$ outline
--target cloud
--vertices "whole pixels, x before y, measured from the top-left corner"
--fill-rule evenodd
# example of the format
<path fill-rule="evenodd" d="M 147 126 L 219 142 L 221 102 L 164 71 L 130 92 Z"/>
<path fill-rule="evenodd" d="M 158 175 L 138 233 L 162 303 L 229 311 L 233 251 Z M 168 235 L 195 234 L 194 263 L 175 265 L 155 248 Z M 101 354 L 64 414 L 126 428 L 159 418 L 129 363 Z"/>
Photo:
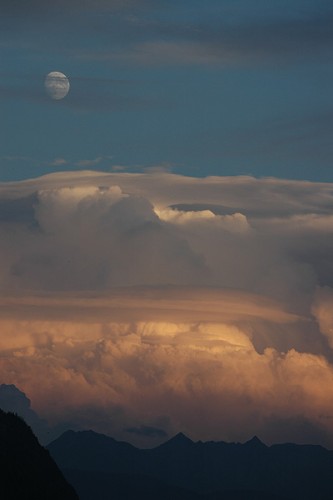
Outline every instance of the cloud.
<path fill-rule="evenodd" d="M 115 61 L 130 65 L 175 66 L 193 65 L 206 66 L 277 66 L 321 58 L 327 59 L 333 40 L 331 31 L 332 10 L 326 3 L 310 2 L 307 6 L 289 5 L 285 8 L 268 7 L 263 2 L 250 10 L 244 1 L 231 6 L 229 2 L 223 2 L 217 7 L 213 1 L 203 8 L 191 7 L 190 11 L 187 2 L 181 2 L 176 7 L 163 0 L 109 0 L 78 0 L 53 2 L 37 0 L 26 2 L 4 0 L 2 4 L 2 31 L 7 33 L 7 40 L 17 43 L 17 33 L 24 33 L 21 46 L 26 47 L 27 39 L 37 51 L 41 50 L 39 39 L 42 32 L 47 49 L 74 57 L 105 61 Z M 58 19 L 62 22 L 62 36 L 68 42 L 59 46 Z M 82 34 L 91 41 L 88 48 L 82 41 Z"/>
<path fill-rule="evenodd" d="M 269 434 L 268 422 L 272 419 L 294 419 L 300 415 L 315 427 L 331 432 L 331 421 L 319 417 L 329 413 L 333 373 L 332 368 L 323 357 L 290 349 L 286 354 L 267 347 L 261 355 L 253 347 L 248 333 L 260 323 L 259 317 L 248 320 L 242 329 L 231 324 L 204 322 L 177 321 L 170 308 L 167 321 L 134 321 L 130 311 L 123 312 L 131 322 L 107 322 L 100 310 L 96 323 L 74 321 L 74 314 L 69 321 L 32 321 L 2 323 L 2 333 L 11 336 L 16 332 L 17 345 L 7 345 L 1 366 L 1 378 L 14 373 L 16 382 L 30 392 L 37 410 L 53 425 L 67 419 L 126 439 L 127 429 L 137 428 L 163 416 L 170 420 L 170 430 L 184 429 L 195 438 L 212 439 L 244 439 L 255 431 Z M 267 321 L 266 329 L 274 328 L 274 321 Z M 310 438 L 304 434 L 297 439 L 305 441 Z M 188 305 L 195 309 L 199 303 L 192 302 Z M 242 309 L 243 303 L 238 298 L 238 308 Z"/>
<path fill-rule="evenodd" d="M 145 433 L 157 442 L 160 437 L 150 429 L 164 429 L 169 434 L 182 430 L 197 439 L 223 439 L 244 440 L 257 433 L 268 442 L 294 438 L 300 442 L 319 439 L 322 444 L 333 446 L 333 426 L 330 407 L 333 387 L 332 318 L 333 275 L 331 262 L 333 221 L 331 213 L 333 184 L 244 177 L 210 177 L 203 179 L 190 178 L 168 173 L 100 173 L 86 172 L 59 172 L 36 179 L 0 184 L 0 227 L 1 245 L 0 292 L 0 377 L 6 384 L 14 384 L 29 395 L 37 412 L 53 426 L 73 422 L 80 428 L 89 427 L 143 444 Z"/>
<path fill-rule="evenodd" d="M 328 287 L 317 289 L 313 306 L 313 313 L 318 322 L 321 331 L 327 338 L 330 346 L 333 350 L 333 289 Z"/>
<path fill-rule="evenodd" d="M 79 167 L 84 168 L 97 165 L 102 162 L 105 158 L 101 156 L 93 159 L 81 160 L 80 160 L 75 164 Z"/>
<path fill-rule="evenodd" d="M 103 61 L 119 61 L 132 64 L 165 66 L 166 65 L 210 65 L 219 64 L 223 61 L 226 62 L 231 59 L 231 54 L 226 51 L 223 57 L 221 53 L 215 53 L 207 48 L 204 44 L 198 42 L 188 41 L 175 41 L 156 40 L 147 42 L 140 42 L 132 46 L 111 51 L 105 52 L 85 52 L 84 57 L 91 59 Z"/>
<path fill-rule="evenodd" d="M 161 210 L 157 209 L 156 212 L 160 219 L 176 225 L 197 225 L 202 223 L 206 226 L 211 226 L 233 232 L 246 232 L 251 229 L 246 217 L 242 213 L 237 213 L 230 215 L 219 215 L 215 214 L 210 210 L 184 211 L 172 208 Z"/>
<path fill-rule="evenodd" d="M 72 166 L 83 168 L 93 167 L 98 165 L 106 161 L 110 161 L 113 157 L 109 155 L 107 156 L 99 156 L 95 158 L 87 159 L 82 159 L 74 161 L 59 157 L 60 158 L 56 158 L 48 163 L 49 166 L 54 167 Z"/>
<path fill-rule="evenodd" d="M 266 12 L 264 16 L 262 9 L 256 17 L 249 15 L 246 6 L 238 8 L 236 13 L 224 6 L 219 10 L 212 11 L 208 6 L 206 13 L 206 19 L 202 19 L 202 11 L 192 14 L 192 21 L 186 23 L 178 19 L 177 12 L 172 20 L 167 22 L 160 18 L 145 20 L 139 17 L 123 20 L 124 28 L 128 34 L 126 42 L 119 34 L 119 41 L 123 42 L 102 50 L 84 52 L 85 57 L 97 60 L 114 60 L 132 64 L 160 66 L 195 65 L 249 66 L 285 64 L 317 57 L 319 53 L 324 59 L 328 57 L 328 47 L 332 46 L 333 39 L 330 27 L 332 23 L 332 9 L 326 7 L 304 9 L 303 14 L 292 8 L 284 12 Z M 100 30 L 107 32 L 106 25 L 101 24 Z"/>
<path fill-rule="evenodd" d="M 69 163 L 68 162 L 66 159 L 62 158 L 56 158 L 50 162 L 49 165 L 53 167 L 61 167 Z"/>

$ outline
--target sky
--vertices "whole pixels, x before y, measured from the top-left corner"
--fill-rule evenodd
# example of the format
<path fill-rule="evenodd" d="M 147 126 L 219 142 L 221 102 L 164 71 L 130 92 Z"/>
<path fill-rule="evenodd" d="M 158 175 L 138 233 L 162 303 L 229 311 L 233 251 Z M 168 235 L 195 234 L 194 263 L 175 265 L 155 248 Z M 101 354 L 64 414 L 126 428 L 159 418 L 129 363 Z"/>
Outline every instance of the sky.
<path fill-rule="evenodd" d="M 182 430 L 194 440 L 246 441 L 255 434 L 268 444 L 287 441 L 320 444 L 333 449 L 333 187 L 331 171 L 332 155 L 332 7 L 325 1 L 177 0 L 78 0 L 50 2 L 43 0 L 1 0 L 0 35 L 1 70 L 0 82 L 0 404 L 21 409 L 45 434 L 67 429 L 91 429 L 149 448 Z M 45 92 L 44 79 L 50 71 L 62 71 L 70 80 L 69 94 L 56 101 Z"/>
<path fill-rule="evenodd" d="M 86 168 L 107 171 L 119 167 L 133 172 L 158 167 L 198 177 L 210 175 L 251 175 L 327 181 L 331 181 L 333 64 L 331 59 L 333 7 L 328 0 L 281 0 L 277 2 L 262 0 L 176 0 L 60 0 L 56 2 L 45 0 L 1 0 L 0 49 L 1 58 L 0 91 L 1 121 L 1 156 L 0 179 L 4 181 L 33 177 L 55 171 Z M 71 93 L 60 102 L 53 102 L 44 92 L 44 77 L 51 71 L 61 71 L 70 78 Z"/>

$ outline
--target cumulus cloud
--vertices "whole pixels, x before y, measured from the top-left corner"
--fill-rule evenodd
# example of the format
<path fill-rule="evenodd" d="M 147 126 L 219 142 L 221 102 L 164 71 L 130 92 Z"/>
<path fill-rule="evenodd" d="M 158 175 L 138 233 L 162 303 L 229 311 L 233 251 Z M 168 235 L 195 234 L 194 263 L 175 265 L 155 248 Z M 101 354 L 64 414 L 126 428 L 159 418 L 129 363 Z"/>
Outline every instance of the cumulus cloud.
<path fill-rule="evenodd" d="M 271 418 L 290 419 L 300 416 L 321 428 L 330 430 L 331 421 L 320 416 L 329 414 L 333 376 L 332 368 L 323 356 L 297 351 L 292 348 L 286 353 L 267 347 L 261 354 L 256 351 L 251 340 L 253 329 L 262 322 L 262 318 L 250 317 L 243 324 L 235 310 L 233 319 L 224 314 L 226 322 L 190 322 L 190 314 L 173 318 L 173 308 L 163 312 L 165 321 L 133 321 L 139 313 L 125 309 L 122 314 L 132 321 L 126 324 L 118 318 L 106 320 L 99 309 L 99 318 L 92 322 L 74 321 L 74 314 L 69 321 L 45 320 L 15 321 L 1 322 L 2 333 L 12 340 L 2 348 L 1 378 L 10 376 L 30 394 L 38 411 L 54 425 L 64 420 L 74 420 L 82 426 L 87 426 L 126 438 L 126 429 L 148 424 L 163 417 L 169 420 L 168 431 L 173 432 L 180 428 L 197 438 L 212 439 L 244 439 L 256 431 L 263 433 Z M 263 322 L 268 331 L 276 325 L 271 319 Z M 238 297 L 238 308 L 246 307 Z M 193 300 L 189 306 L 195 309 L 198 304 Z M 288 324 L 279 328 L 288 332 Z M 270 438 L 268 431 L 264 438 Z"/>
<path fill-rule="evenodd" d="M 210 210 L 185 211 L 170 208 L 160 210 L 156 209 L 156 213 L 160 219 L 172 224 L 185 226 L 184 225 L 196 226 L 201 223 L 212 230 L 213 227 L 233 232 L 246 232 L 251 229 L 246 217 L 240 213 L 235 213 L 231 215 L 221 215 L 215 214 Z"/>
<path fill-rule="evenodd" d="M 292 438 L 288 429 L 296 429 L 298 421 L 303 431 L 295 432 L 295 439 L 302 442 L 318 438 L 322 444 L 333 446 L 333 420 L 329 418 L 333 393 L 332 317 L 333 276 L 330 256 L 333 242 L 333 225 L 331 213 L 333 185 L 246 177 L 193 179 L 166 173 L 125 174 L 115 173 L 67 172 L 0 186 L 0 232 L 1 236 L 0 303 L 1 318 L 0 353 L 0 377 L 3 382 L 14 384 L 31 397 L 35 409 L 54 426 L 74 421 L 76 426 L 93 428 L 124 439 L 157 441 L 167 434 L 183 430 L 198 439 L 245 439 L 257 433 L 268 442 Z"/>

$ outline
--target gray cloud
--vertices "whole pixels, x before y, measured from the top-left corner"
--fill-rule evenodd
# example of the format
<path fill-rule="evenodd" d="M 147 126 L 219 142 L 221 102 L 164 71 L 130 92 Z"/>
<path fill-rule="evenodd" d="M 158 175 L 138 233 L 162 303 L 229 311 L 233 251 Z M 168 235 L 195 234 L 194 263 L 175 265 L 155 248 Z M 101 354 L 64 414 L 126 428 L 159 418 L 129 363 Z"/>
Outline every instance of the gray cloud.
<path fill-rule="evenodd" d="M 34 216 L 29 225 L 23 226 L 15 235 L 26 239 L 26 252 L 12 262 L 10 270 L 14 280 L 29 288 L 33 282 L 36 289 L 76 289 L 103 288 L 116 285 L 125 285 L 193 282 L 202 280 L 205 270 L 205 266 L 200 255 L 192 251 L 188 243 L 175 228 L 166 226 L 164 222 L 159 220 L 148 201 L 140 197 L 124 195 L 119 188 L 98 188 L 92 187 L 43 191 L 32 196 L 16 200 L 7 199 L 2 202 L 2 220 L 27 220 L 32 209 Z M 68 210 L 65 225 L 61 213 Z M 95 251 L 90 248 L 90 240 L 95 242 Z M 137 257 L 141 262 L 141 266 L 137 267 Z M 159 272 L 155 273 L 155 266 L 159 267 Z M 54 274 L 54 265 L 59 271 Z M 79 254 L 82 258 L 76 259 Z"/>
<path fill-rule="evenodd" d="M 300 414 L 289 418 L 284 418 L 268 417 L 266 421 L 263 424 L 260 435 L 264 442 L 271 443 L 283 443 L 287 442 L 304 444 L 304 436 L 307 436 L 307 441 L 333 449 L 333 443 L 332 436 L 321 426 L 315 424 Z"/>
<path fill-rule="evenodd" d="M 37 201 L 37 198 L 35 194 L 31 194 L 26 197 L 16 199 L 12 199 L 6 200 L 7 199 L 0 200 L 0 221 L 7 223 L 12 223 L 14 222 L 26 224 L 35 224 L 34 211 L 34 205 Z"/>
<path fill-rule="evenodd" d="M 252 289 L 258 270 L 257 256 L 262 255 L 261 266 L 266 261 L 272 277 L 276 274 L 274 266 L 280 265 L 282 286 L 283 277 L 294 265 L 295 258 L 299 264 L 297 274 L 307 283 L 332 286 L 332 276 L 329 261 L 332 242 L 326 233 L 331 223 L 331 185 L 302 182 L 267 180 L 259 181 L 249 178 L 230 179 L 227 183 L 213 178 L 202 181 L 192 179 L 183 184 L 178 177 L 171 174 L 144 174 L 140 175 L 118 174 L 97 175 L 96 180 L 102 188 L 91 183 L 91 177 L 79 179 L 79 186 L 75 187 L 75 180 L 66 187 L 52 183 L 53 179 L 66 179 L 66 173 L 50 179 L 51 190 L 42 188 L 39 193 L 26 193 L 21 197 L 12 198 L 8 193 L 0 203 L 2 221 L 29 221 L 29 225 L 20 227 L 21 237 L 26 238 L 25 249 L 8 267 L 17 283 L 28 287 L 31 279 L 40 289 L 70 289 L 135 284 L 161 284 L 170 283 L 182 285 L 198 283 L 208 285 L 237 287 Z M 110 182 L 114 182 L 122 188 L 109 188 Z M 143 265 L 137 268 L 135 254 Z M 167 209 L 168 204 L 183 210 Z M 247 253 L 241 251 L 245 240 Z M 269 285 L 263 281 L 258 290 Z M 157 274 L 149 262 L 160 270 Z M 89 249 L 92 238 L 95 248 Z M 81 226 L 80 220 L 85 220 L 85 225 Z M 268 230 L 271 237 L 264 236 Z M 59 270 L 54 273 L 54 265 Z"/>

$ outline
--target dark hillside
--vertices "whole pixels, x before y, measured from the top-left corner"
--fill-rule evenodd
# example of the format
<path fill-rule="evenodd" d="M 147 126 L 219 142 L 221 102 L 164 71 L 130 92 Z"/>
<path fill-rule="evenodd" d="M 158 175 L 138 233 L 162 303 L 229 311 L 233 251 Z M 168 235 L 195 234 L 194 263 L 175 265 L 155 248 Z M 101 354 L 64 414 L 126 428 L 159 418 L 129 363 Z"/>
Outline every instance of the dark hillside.
<path fill-rule="evenodd" d="M 48 451 L 41 446 L 28 425 L 17 415 L 0 410 L 0 470 L 1 490 L 0 497 L 5 500 L 31 499 L 36 500 L 42 499 L 53 500 L 79 500 L 73 488 L 67 482 L 51 457 Z"/>

